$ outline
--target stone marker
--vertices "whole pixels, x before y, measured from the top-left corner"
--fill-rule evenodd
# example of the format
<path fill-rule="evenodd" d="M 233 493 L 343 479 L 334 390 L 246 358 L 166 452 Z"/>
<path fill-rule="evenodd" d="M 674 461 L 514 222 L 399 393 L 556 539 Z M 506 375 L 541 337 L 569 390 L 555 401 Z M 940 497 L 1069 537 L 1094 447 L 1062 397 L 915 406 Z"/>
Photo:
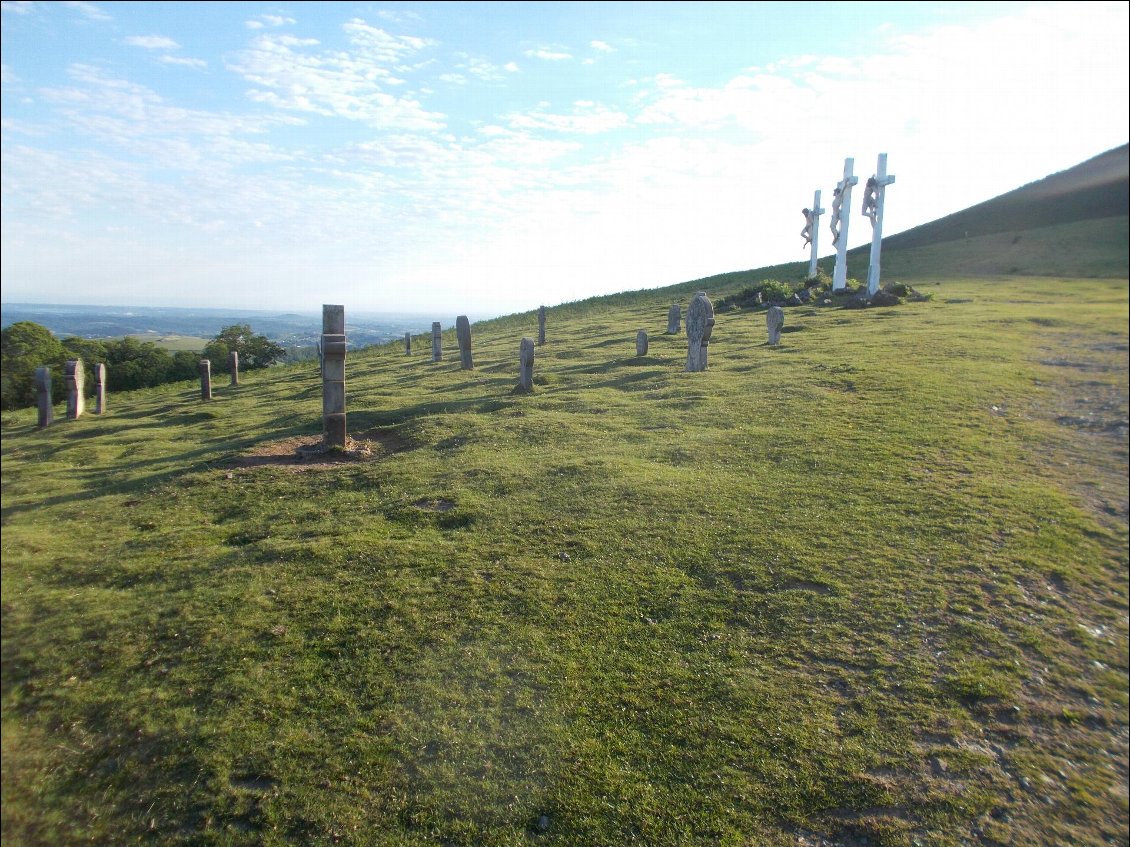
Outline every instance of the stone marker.
<path fill-rule="evenodd" d="M 99 363 L 94 366 L 95 388 L 95 414 L 100 415 L 105 413 L 106 404 L 105 400 L 106 386 L 106 367 L 104 363 Z"/>
<path fill-rule="evenodd" d="M 667 334 L 679 334 L 681 330 L 681 310 L 679 304 L 672 304 L 669 310 L 668 317 Z"/>
<path fill-rule="evenodd" d="M 323 332 L 321 338 L 321 345 L 323 353 L 323 426 L 325 446 L 345 449 L 347 442 L 345 367 L 347 342 L 345 332 L 344 306 L 323 304 Z"/>
<path fill-rule="evenodd" d="M 525 337 L 521 340 L 520 350 L 519 389 L 526 392 L 531 392 L 533 389 L 534 343 L 532 339 Z"/>
<path fill-rule="evenodd" d="M 53 423 L 53 409 L 51 389 L 50 367 L 38 367 L 35 371 L 35 382 L 38 412 L 38 426 L 43 429 Z"/>
<path fill-rule="evenodd" d="M 540 306 L 538 314 L 538 346 L 545 345 L 546 307 Z"/>
<path fill-rule="evenodd" d="M 201 400 L 213 400 L 211 380 L 211 362 L 207 359 L 201 359 L 198 363 L 198 369 L 200 377 L 201 393 Z"/>
<path fill-rule="evenodd" d="M 442 360 L 442 330 L 440 322 L 432 322 L 432 362 L 438 362 Z"/>
<path fill-rule="evenodd" d="M 473 365 L 471 345 L 471 334 L 469 321 L 466 315 L 457 316 L 456 325 L 456 330 L 457 338 L 460 350 L 461 366 L 462 369 L 473 369 Z"/>
<path fill-rule="evenodd" d="M 873 229 L 868 276 L 868 295 L 875 296 L 879 290 L 880 280 L 880 267 L 883 213 L 886 187 L 895 182 L 895 176 L 887 174 L 887 153 L 878 154 L 878 159 L 876 175 L 868 179 L 863 206 L 863 214 L 871 219 Z"/>
<path fill-rule="evenodd" d="M 404 334 L 405 352 L 406 356 L 411 354 L 411 335 L 408 331 Z"/>
<path fill-rule="evenodd" d="M 767 312 L 768 342 L 769 346 L 777 346 L 780 341 L 780 335 L 784 320 L 784 312 L 782 308 L 778 306 L 770 306 Z"/>
<path fill-rule="evenodd" d="M 686 331 L 688 339 L 688 354 L 686 372 L 697 372 L 706 370 L 708 365 L 708 345 L 715 322 L 713 306 L 705 292 L 697 292 L 688 307 L 686 318 Z"/>
<path fill-rule="evenodd" d="M 238 351 L 230 351 L 229 356 L 230 386 L 239 386 L 239 358 Z"/>
<path fill-rule="evenodd" d="M 67 361 L 65 365 L 64 374 L 67 391 L 67 406 L 66 415 L 68 419 L 74 420 L 79 418 L 83 413 L 85 409 L 84 382 L 85 378 L 85 370 L 81 359 Z"/>
<path fill-rule="evenodd" d="M 637 357 L 646 356 L 648 351 L 648 337 L 645 330 L 642 329 L 637 332 L 636 343 L 636 351 Z"/>

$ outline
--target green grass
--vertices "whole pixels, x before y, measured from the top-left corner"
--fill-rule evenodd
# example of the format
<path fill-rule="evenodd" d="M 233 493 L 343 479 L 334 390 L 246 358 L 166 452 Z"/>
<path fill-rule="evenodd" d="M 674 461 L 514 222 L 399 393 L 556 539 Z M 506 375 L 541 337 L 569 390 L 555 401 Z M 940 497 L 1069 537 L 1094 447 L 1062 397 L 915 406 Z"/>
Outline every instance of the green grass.
<path fill-rule="evenodd" d="M 202 351 L 210 339 L 200 337 L 177 335 L 163 335 L 152 332 L 148 333 L 135 333 L 130 336 L 140 341 L 151 342 L 157 346 L 172 352 L 184 351 L 195 352 Z"/>
<path fill-rule="evenodd" d="M 1126 844 L 1127 616 L 1126 443 L 1127 281 L 920 279 L 934 300 L 887 309 L 788 308 L 781 348 L 768 349 L 763 312 L 719 314 L 706 373 L 684 374 L 685 338 L 664 335 L 667 307 L 701 283 L 549 309 L 546 346 L 537 348 L 533 395 L 515 393 L 519 338 L 537 335 L 533 312 L 474 326 L 475 371 L 461 371 L 451 330 L 441 364 L 395 343 L 349 357 L 350 433 L 376 445 L 372 461 L 312 467 L 239 463 L 253 449 L 320 432 L 320 383 L 310 363 L 250 373 L 205 405 L 189 383 L 109 397 L 109 413 L 35 431 L 33 410 L 3 417 L 3 835 L 6 844 L 735 845 L 858 844 Z M 749 283 L 737 273 L 707 290 L 718 298 Z M 634 356 L 638 328 L 650 331 L 649 355 Z"/>

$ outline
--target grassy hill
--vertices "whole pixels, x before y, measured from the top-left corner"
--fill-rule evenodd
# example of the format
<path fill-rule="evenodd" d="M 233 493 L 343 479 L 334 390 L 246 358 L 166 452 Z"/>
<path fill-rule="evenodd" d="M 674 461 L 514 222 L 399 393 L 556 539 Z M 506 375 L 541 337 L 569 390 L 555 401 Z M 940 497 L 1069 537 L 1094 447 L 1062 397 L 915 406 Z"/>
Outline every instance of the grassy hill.
<path fill-rule="evenodd" d="M 441 364 L 392 343 L 348 359 L 351 454 L 297 453 L 320 438 L 320 378 L 308 363 L 252 373 L 205 405 L 190 383 L 109 397 L 109 413 L 36 431 L 33 410 L 3 416 L 3 837 L 5 845 L 796 845 L 1127 844 L 1128 830 L 1127 278 L 960 277 L 928 262 L 956 254 L 917 252 L 915 284 L 933 299 L 889 309 L 790 308 L 780 349 L 767 348 L 763 313 L 719 313 L 706 373 L 684 373 L 685 338 L 665 335 L 667 306 L 704 285 L 716 297 L 792 267 L 746 271 L 661 290 L 597 298 L 548 310 L 548 344 L 537 349 L 534 394 L 516 394 L 518 339 L 537 332 L 531 312 L 474 325 L 475 371 L 461 371 L 451 330 Z M 634 356 L 638 328 L 652 335 L 648 356 Z"/>

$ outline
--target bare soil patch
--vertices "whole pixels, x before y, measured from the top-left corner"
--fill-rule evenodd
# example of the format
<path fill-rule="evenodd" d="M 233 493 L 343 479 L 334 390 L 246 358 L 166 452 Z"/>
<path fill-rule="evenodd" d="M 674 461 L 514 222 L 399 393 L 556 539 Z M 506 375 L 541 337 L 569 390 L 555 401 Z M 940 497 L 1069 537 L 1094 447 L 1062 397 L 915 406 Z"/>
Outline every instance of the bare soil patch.
<path fill-rule="evenodd" d="M 356 437 L 348 437 L 345 449 L 330 448 L 325 445 L 321 435 L 298 436 L 257 445 L 244 454 L 229 461 L 226 466 L 231 468 L 286 467 L 298 472 L 305 470 L 378 460 L 407 449 L 407 444 L 394 433 L 377 431 L 357 433 Z"/>

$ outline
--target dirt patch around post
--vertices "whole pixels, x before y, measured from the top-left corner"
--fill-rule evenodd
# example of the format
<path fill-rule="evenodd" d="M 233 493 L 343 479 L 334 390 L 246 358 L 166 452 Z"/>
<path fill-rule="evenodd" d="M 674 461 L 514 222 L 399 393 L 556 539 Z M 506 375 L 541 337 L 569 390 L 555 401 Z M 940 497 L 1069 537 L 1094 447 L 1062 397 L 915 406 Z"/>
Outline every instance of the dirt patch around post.
<path fill-rule="evenodd" d="M 408 449 L 407 444 L 394 433 L 377 431 L 359 433 L 354 437 L 348 437 L 345 449 L 327 447 L 321 434 L 294 437 L 256 445 L 245 453 L 225 463 L 225 467 L 236 469 L 248 469 L 262 467 L 286 467 L 296 472 L 338 465 L 374 461 Z"/>

